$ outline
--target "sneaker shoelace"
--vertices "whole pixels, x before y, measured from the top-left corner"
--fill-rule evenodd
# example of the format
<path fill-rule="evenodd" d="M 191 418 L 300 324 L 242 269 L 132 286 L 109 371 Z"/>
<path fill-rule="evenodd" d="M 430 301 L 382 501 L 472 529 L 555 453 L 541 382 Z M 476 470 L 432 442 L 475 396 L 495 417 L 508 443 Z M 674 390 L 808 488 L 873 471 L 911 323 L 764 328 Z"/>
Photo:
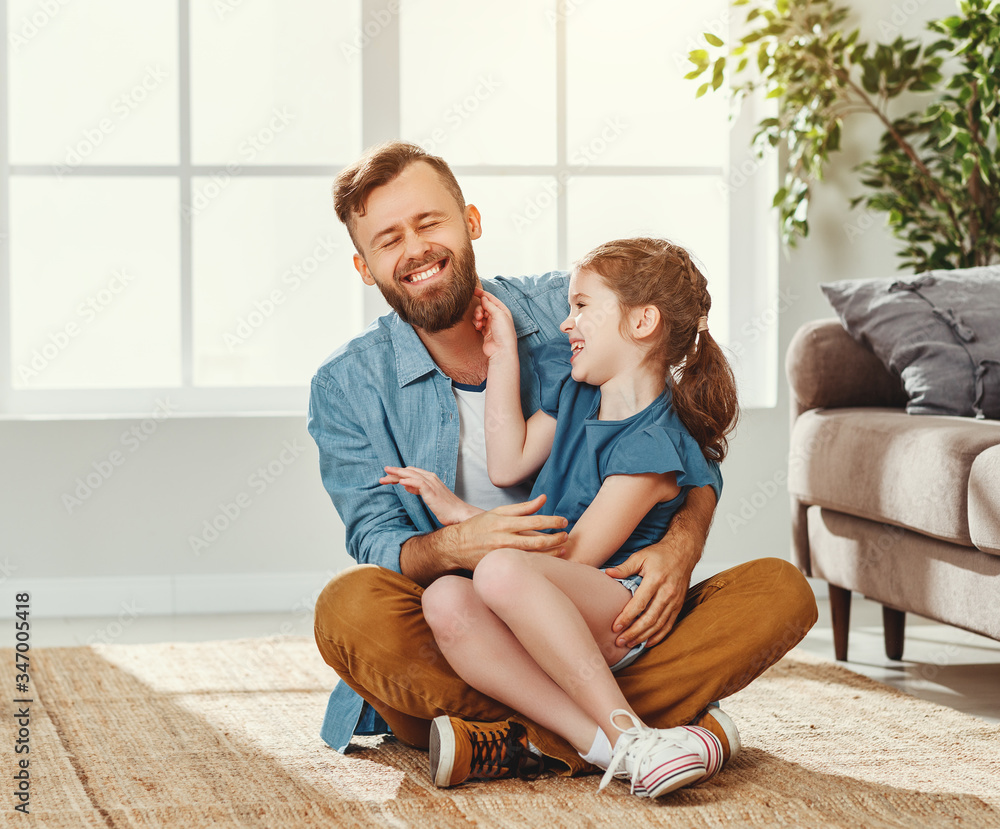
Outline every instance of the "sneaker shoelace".
<path fill-rule="evenodd" d="M 642 761 L 651 752 L 661 747 L 664 739 L 662 733 L 643 725 L 634 715 L 623 709 L 618 709 L 611 714 L 611 722 L 622 733 L 615 744 L 612 759 L 602 778 L 598 791 L 602 791 L 615 776 L 627 776 L 627 770 L 618 775 L 618 770 L 629 755 L 634 757 L 633 769 L 630 778 L 630 793 L 635 793 L 639 771 Z M 627 716 L 634 725 L 623 729 L 615 721 L 618 716 Z M 676 740 L 673 744 L 683 749 L 690 750 L 682 743 Z"/>
<path fill-rule="evenodd" d="M 476 730 L 469 734 L 472 747 L 471 769 L 470 776 L 477 777 L 500 777 L 508 770 L 520 776 L 527 773 L 528 759 L 521 740 L 526 736 L 524 726 L 518 723 L 510 723 L 507 730 Z"/>

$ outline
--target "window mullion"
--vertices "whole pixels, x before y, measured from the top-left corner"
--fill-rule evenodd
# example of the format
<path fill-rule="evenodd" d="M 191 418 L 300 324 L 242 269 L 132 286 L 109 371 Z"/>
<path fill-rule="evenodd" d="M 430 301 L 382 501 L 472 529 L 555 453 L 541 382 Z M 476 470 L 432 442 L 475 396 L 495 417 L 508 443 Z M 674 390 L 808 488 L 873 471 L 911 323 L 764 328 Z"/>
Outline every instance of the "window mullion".
<path fill-rule="evenodd" d="M 10 182 L 8 112 L 9 90 L 7 13 L 6 2 L 0 2 L 0 63 L 3 79 L 0 83 L 0 149 L 0 296 L 4 297 L 0 305 L 0 412 L 9 411 L 12 388 L 11 359 L 11 320 L 10 237 Z"/>
<path fill-rule="evenodd" d="M 567 184 L 569 176 L 567 165 L 568 153 L 567 66 L 566 7 L 566 0 L 557 0 L 555 27 L 556 65 L 556 136 L 557 202 L 557 262 L 560 267 L 568 267 L 568 209 Z"/>
<path fill-rule="evenodd" d="M 182 387 L 186 389 L 193 385 L 193 284 L 192 213 L 184 208 L 192 204 L 191 131 L 191 110 L 190 13 L 189 0 L 178 0 L 178 84 L 179 176 L 180 202 L 182 213 L 180 224 L 180 284 Z"/>

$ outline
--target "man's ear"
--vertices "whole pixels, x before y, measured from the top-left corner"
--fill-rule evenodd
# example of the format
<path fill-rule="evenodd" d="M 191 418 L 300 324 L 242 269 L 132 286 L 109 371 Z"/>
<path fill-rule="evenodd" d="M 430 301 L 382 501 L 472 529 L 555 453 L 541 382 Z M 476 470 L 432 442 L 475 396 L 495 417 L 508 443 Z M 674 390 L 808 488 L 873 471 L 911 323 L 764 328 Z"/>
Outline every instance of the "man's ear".
<path fill-rule="evenodd" d="M 634 336 L 641 339 L 651 336 L 657 331 L 661 320 L 659 309 L 652 305 L 637 307 L 631 311 L 632 321 L 632 332 Z"/>
<path fill-rule="evenodd" d="M 466 222 L 469 232 L 470 238 L 474 240 L 480 238 L 482 234 L 481 216 L 476 205 L 468 205 L 466 208 Z"/>
<path fill-rule="evenodd" d="M 375 280 L 370 271 L 365 261 L 360 254 L 355 254 L 353 257 L 354 266 L 361 276 L 362 279 L 365 284 L 370 286 L 375 284 Z"/>

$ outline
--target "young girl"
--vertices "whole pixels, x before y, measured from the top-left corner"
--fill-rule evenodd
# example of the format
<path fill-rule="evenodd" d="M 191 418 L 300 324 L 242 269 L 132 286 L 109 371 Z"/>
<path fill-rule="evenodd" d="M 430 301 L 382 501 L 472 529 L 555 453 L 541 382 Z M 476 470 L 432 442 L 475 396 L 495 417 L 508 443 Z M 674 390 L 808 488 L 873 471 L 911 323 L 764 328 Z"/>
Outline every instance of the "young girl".
<path fill-rule="evenodd" d="M 722 743 L 709 730 L 695 726 L 653 730 L 642 723 L 623 696 L 613 674 L 639 657 L 646 644 L 630 649 L 618 645 L 611 625 L 635 590 L 641 577 L 617 580 L 602 572 L 661 538 L 688 489 L 714 482 L 707 460 L 722 461 L 738 410 L 734 378 L 724 355 L 708 332 L 707 317 L 711 304 L 704 277 L 683 249 L 666 241 L 640 238 L 615 241 L 598 247 L 577 264 L 569 283 L 570 314 L 560 327 L 569 339 L 547 343 L 534 356 L 541 389 L 541 409 L 525 421 L 521 408 L 517 338 L 509 311 L 494 296 L 479 290 L 484 351 L 489 360 L 486 394 L 486 447 L 489 476 L 494 486 L 512 486 L 538 473 L 531 496 L 546 493 L 546 512 L 567 517 L 569 538 L 560 558 L 504 548 L 483 556 L 471 579 L 445 575 L 428 587 L 421 598 L 425 616 L 448 663 L 467 683 L 566 739 L 589 762 L 607 770 L 601 788 L 614 776 L 631 777 L 633 793 L 651 797 L 710 778 L 722 766 Z M 458 522 L 481 511 L 456 498 L 433 473 L 414 468 L 387 467 L 382 483 L 398 483 L 421 496 L 443 524 Z M 430 768 L 437 785 L 452 785 L 466 778 L 459 755 L 469 755 L 461 722 L 442 715 L 432 723 Z M 731 753 L 739 748 L 735 727 L 722 715 Z"/>

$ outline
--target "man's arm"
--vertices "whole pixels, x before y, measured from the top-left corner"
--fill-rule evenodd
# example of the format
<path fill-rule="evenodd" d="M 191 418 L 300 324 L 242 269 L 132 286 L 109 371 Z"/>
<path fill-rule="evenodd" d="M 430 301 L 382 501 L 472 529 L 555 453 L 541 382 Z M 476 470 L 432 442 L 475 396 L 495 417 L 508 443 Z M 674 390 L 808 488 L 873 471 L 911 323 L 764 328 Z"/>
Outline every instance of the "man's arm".
<path fill-rule="evenodd" d="M 518 533 L 566 527 L 566 520 L 557 516 L 533 515 L 544 501 L 537 499 L 527 504 L 506 505 L 480 514 L 464 522 L 432 531 L 433 524 L 423 512 L 409 514 L 395 488 L 380 484 L 377 476 L 389 459 L 378 457 L 347 396 L 336 386 L 313 379 L 308 428 L 318 446 L 322 480 L 346 528 L 347 552 L 359 563 L 370 563 L 394 570 L 425 586 L 439 575 L 472 569 L 487 551 L 502 546 L 553 554 L 565 544 L 566 534 L 522 535 Z"/>
<path fill-rule="evenodd" d="M 710 485 L 688 491 L 684 504 L 673 517 L 667 533 L 659 542 L 635 553 L 622 564 L 607 571 L 612 577 L 623 578 L 637 573 L 642 576 L 642 582 L 612 626 L 619 633 L 618 646 L 631 646 L 648 640 L 649 647 L 658 644 L 669 634 L 683 606 L 694 567 L 701 557 L 717 503 L 716 491 Z"/>
<path fill-rule="evenodd" d="M 426 586 L 441 575 L 473 570 L 483 556 L 492 550 L 507 547 L 542 553 L 554 554 L 561 550 L 567 539 L 566 532 L 540 533 L 542 529 L 561 529 L 567 525 L 566 519 L 558 516 L 534 515 L 544 502 L 546 496 L 542 495 L 529 502 L 506 505 L 476 515 L 460 523 L 443 527 L 431 533 L 414 536 L 403 543 L 400 552 L 400 572 L 417 583 Z"/>

